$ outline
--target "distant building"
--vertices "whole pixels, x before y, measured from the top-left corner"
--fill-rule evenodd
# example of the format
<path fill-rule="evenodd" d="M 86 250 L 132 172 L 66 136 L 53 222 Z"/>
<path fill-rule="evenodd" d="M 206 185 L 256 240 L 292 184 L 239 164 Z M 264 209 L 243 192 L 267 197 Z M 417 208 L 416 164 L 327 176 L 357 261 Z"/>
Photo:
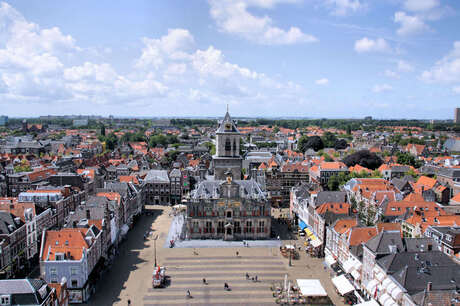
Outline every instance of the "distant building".
<path fill-rule="evenodd" d="M 363 120 L 369 121 L 373 120 L 373 117 L 371 116 L 367 116 L 363 118 L 365 119 Z"/>
<path fill-rule="evenodd" d="M 0 126 L 6 126 L 8 123 L 8 116 L 0 116 Z"/>
<path fill-rule="evenodd" d="M 152 205 L 165 204 L 170 205 L 170 181 L 167 170 L 150 170 L 145 178 L 144 182 L 144 188 L 145 198 L 146 204 Z"/>
<path fill-rule="evenodd" d="M 454 119 L 454 123 L 460 123 L 460 108 L 455 108 Z"/>
<path fill-rule="evenodd" d="M 77 119 L 73 120 L 73 126 L 78 127 L 83 126 L 87 126 L 88 124 L 88 119 Z"/>

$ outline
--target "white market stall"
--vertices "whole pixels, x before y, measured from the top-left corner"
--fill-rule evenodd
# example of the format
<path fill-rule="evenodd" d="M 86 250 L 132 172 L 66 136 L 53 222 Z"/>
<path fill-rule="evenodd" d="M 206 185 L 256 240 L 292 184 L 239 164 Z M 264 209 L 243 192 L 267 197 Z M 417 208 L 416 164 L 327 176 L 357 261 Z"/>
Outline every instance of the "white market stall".
<path fill-rule="evenodd" d="M 302 295 L 308 297 L 323 297 L 327 296 L 327 293 L 324 288 L 321 284 L 319 279 L 297 279 L 297 284 Z"/>
<path fill-rule="evenodd" d="M 332 282 L 338 291 L 340 295 L 344 296 L 345 295 L 355 290 L 355 289 L 353 286 L 345 276 L 346 275 L 342 275 L 332 278 Z"/>
<path fill-rule="evenodd" d="M 372 299 L 371 300 L 363 302 L 364 303 L 357 304 L 354 306 L 380 306 L 378 302 Z"/>

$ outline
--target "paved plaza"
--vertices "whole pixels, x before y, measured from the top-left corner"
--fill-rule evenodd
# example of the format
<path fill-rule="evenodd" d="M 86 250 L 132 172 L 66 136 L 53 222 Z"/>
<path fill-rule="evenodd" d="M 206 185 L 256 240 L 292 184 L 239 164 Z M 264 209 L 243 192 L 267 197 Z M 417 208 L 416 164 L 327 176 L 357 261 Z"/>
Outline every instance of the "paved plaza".
<path fill-rule="evenodd" d="M 115 260 L 111 269 L 104 274 L 88 304 L 93 305 L 128 305 L 128 298 L 133 305 L 276 305 L 270 289 L 271 283 L 283 281 L 286 274 L 291 281 L 300 278 L 315 278 L 319 279 L 335 305 L 344 305 L 342 298 L 337 295 L 330 279 L 329 272 L 323 269 L 322 259 L 312 258 L 302 253 L 299 260 L 293 260 L 291 267 L 288 260 L 280 255 L 279 245 L 258 247 L 241 247 L 242 243 L 238 241 L 236 246 L 218 247 L 189 247 L 173 248 L 165 247 L 168 237 L 172 219 L 170 207 L 148 206 L 153 215 L 142 216 L 133 229 L 128 233 L 127 238 L 120 246 L 119 255 Z M 166 268 L 170 280 L 166 288 L 153 289 L 151 281 L 155 258 L 155 237 L 159 237 L 156 243 L 157 262 Z M 258 283 L 245 279 L 246 272 L 251 276 L 258 276 Z M 144 240 L 143 236 L 146 231 L 153 231 L 148 240 Z M 186 290 L 191 290 L 193 299 L 186 299 Z M 224 282 L 229 284 L 231 291 L 224 291 Z M 208 281 L 207 286 L 202 283 L 203 277 Z M 282 243 L 289 244 L 295 241 L 287 240 Z M 239 256 L 235 256 L 238 250 Z"/>

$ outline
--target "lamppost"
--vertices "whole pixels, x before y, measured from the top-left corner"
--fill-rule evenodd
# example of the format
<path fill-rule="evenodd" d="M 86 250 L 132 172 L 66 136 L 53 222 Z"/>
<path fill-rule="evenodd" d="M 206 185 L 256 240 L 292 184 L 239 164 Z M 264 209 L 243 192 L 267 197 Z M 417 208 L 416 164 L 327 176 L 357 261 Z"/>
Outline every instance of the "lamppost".
<path fill-rule="evenodd" d="M 154 240 L 154 255 L 155 267 L 157 267 L 157 263 L 156 250 L 156 242 L 158 238 L 158 235 L 155 235 Z"/>

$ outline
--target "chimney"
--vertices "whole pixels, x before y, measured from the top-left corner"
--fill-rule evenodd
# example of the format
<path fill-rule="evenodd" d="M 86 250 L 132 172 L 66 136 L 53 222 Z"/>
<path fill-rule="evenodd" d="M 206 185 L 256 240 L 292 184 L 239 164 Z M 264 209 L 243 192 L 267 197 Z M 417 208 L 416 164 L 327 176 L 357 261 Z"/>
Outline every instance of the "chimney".
<path fill-rule="evenodd" d="M 432 290 L 432 282 L 427 282 L 427 284 L 426 291 L 429 292 Z"/>

